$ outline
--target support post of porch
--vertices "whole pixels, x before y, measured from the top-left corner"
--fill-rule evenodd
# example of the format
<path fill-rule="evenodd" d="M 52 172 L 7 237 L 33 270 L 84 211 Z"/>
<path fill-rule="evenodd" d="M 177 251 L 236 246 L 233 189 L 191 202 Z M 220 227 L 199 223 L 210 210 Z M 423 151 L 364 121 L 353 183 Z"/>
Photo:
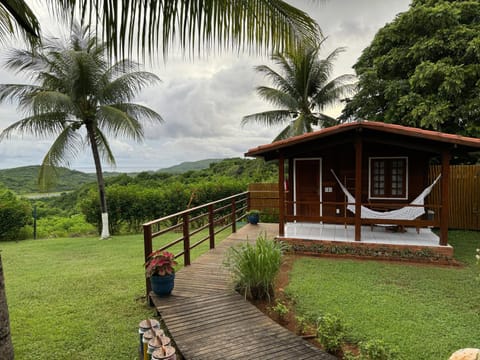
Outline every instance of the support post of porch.
<path fill-rule="evenodd" d="M 442 173 L 441 182 L 441 202 L 440 225 L 440 238 L 439 245 L 444 246 L 448 245 L 448 234 L 449 212 L 449 187 L 450 161 L 451 155 L 449 150 L 444 150 L 442 154 L 441 175 Z"/>
<path fill-rule="evenodd" d="M 355 140 L 355 241 L 361 241 L 361 212 L 362 190 L 362 165 L 363 149 L 363 145 L 361 136 L 358 133 Z"/>
<path fill-rule="evenodd" d="M 282 153 L 279 157 L 279 164 L 278 168 L 279 174 L 278 178 L 279 198 L 279 236 L 284 236 L 285 234 L 284 230 L 285 220 L 285 189 L 284 185 L 285 181 L 284 162 L 284 157 Z"/>

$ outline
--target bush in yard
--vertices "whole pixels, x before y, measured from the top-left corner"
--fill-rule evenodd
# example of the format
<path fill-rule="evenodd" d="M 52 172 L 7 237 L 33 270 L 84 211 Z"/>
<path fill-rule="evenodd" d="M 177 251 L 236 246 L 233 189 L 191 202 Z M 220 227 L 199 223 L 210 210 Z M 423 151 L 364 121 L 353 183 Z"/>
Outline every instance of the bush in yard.
<path fill-rule="evenodd" d="M 80 214 L 76 214 L 68 217 L 52 216 L 41 218 L 37 221 L 37 238 L 42 238 L 76 237 L 83 236 L 95 235 L 97 232 L 96 228 L 92 225 L 86 222 L 84 216 Z"/>
<path fill-rule="evenodd" d="M 327 352 L 331 353 L 335 353 L 339 351 L 344 340 L 346 335 L 346 328 L 342 320 L 337 316 L 330 314 L 324 314 L 317 319 L 317 338 L 320 343 Z"/>
<path fill-rule="evenodd" d="M 382 340 L 368 340 L 370 341 L 360 342 L 360 360 L 394 360 L 399 358 L 399 352 L 397 348 L 392 348 Z"/>
<path fill-rule="evenodd" d="M 27 201 L 19 198 L 12 192 L 0 186 L 0 240 L 17 240 L 23 238 L 25 234 L 20 231 L 23 228 L 32 220 L 32 209 L 30 203 Z"/>
<path fill-rule="evenodd" d="M 279 271 L 285 246 L 283 243 L 267 239 L 266 234 L 262 234 L 257 239 L 255 244 L 245 243 L 238 247 L 233 247 L 228 250 L 225 262 L 225 265 L 231 272 L 236 289 L 247 298 L 254 299 L 266 299 L 270 300 L 273 295 L 275 279 Z"/>
<path fill-rule="evenodd" d="M 279 321 L 282 322 L 286 321 L 286 317 L 289 312 L 289 309 L 286 304 L 278 300 L 277 300 L 274 306 L 270 307 L 270 311 L 274 313 L 275 313 L 278 318 Z"/>

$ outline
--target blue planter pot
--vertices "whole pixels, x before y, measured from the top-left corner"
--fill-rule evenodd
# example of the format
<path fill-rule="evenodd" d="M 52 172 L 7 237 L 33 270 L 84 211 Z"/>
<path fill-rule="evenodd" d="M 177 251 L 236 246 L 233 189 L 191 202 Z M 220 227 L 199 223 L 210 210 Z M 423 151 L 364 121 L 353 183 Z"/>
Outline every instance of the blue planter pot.
<path fill-rule="evenodd" d="M 259 220 L 259 215 L 257 214 L 251 214 L 247 216 L 247 221 L 251 224 L 255 225 L 258 224 Z"/>
<path fill-rule="evenodd" d="M 150 277 L 150 281 L 152 290 L 156 295 L 161 296 L 166 296 L 170 295 L 174 287 L 174 285 L 175 273 L 171 273 L 173 274 L 161 276 L 155 275 Z"/>

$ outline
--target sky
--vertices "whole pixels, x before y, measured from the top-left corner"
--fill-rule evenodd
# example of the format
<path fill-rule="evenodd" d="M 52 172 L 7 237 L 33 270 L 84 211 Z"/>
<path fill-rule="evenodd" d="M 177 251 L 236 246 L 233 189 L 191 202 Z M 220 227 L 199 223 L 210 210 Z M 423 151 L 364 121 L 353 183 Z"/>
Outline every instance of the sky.
<path fill-rule="evenodd" d="M 248 149 L 271 142 L 283 127 L 266 128 L 255 124 L 242 127 L 240 123 L 243 116 L 261 111 L 272 110 L 272 106 L 259 98 L 255 91 L 256 86 L 270 85 L 263 76 L 255 72 L 254 67 L 258 65 L 274 66 L 268 56 L 251 56 L 247 54 L 224 53 L 217 55 L 207 55 L 191 60 L 170 53 L 167 63 L 158 60 L 158 65 L 145 64 L 145 69 L 158 75 L 162 82 L 141 92 L 135 101 L 156 110 L 164 118 L 164 124 L 145 125 L 145 140 L 140 143 L 117 138 L 109 139 L 116 161 L 116 168 L 104 164 L 104 171 L 135 172 L 160 169 L 186 161 L 193 161 L 211 158 L 222 158 L 241 157 Z M 397 14 L 408 10 L 410 0 L 328 0 L 324 1 L 292 0 L 289 2 L 305 11 L 317 21 L 326 37 L 320 56 L 325 57 L 337 47 L 346 47 L 345 51 L 337 59 L 332 77 L 344 74 L 354 74 L 352 67 L 365 47 L 369 45 L 377 31 L 395 18 Z M 18 134 L 0 142 L 0 169 L 40 164 L 53 140 Z M 22 118 L 15 105 L 3 103 L 0 107 L 0 130 Z M 70 168 L 86 172 L 95 172 L 90 149 L 86 149 L 69 163 Z M 57 31 L 50 24 L 55 24 L 41 4 L 32 0 L 28 1 L 39 15 L 43 33 L 51 33 Z M 0 68 L 0 83 L 26 83 L 25 79 Z M 325 112 L 332 116 L 339 116 L 342 107 L 338 106 Z M 0 52 L 0 64 L 3 64 L 6 46 Z"/>

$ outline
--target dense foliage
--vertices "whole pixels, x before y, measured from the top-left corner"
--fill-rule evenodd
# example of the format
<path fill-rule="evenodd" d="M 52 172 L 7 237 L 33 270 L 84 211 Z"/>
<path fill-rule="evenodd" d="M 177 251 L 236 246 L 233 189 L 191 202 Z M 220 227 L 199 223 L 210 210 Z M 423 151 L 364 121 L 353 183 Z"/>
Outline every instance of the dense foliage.
<path fill-rule="evenodd" d="M 354 67 L 359 78 L 358 92 L 346 106 L 343 117 L 381 121 L 472 136 L 480 136 L 480 2 L 473 0 L 414 0 L 409 10 L 398 15 L 395 20 L 379 30 L 370 46 L 365 49 Z"/>
<path fill-rule="evenodd" d="M 0 186 L 0 240 L 15 240 L 20 239 L 26 235 L 21 231 L 31 220 L 32 209 L 28 201 L 17 197 L 14 193 Z"/>
<path fill-rule="evenodd" d="M 135 175 L 123 174 L 106 178 L 106 195 L 109 201 L 109 221 L 110 229 L 113 234 L 124 233 L 135 233 L 141 231 L 141 224 L 147 221 L 178 212 L 187 208 L 203 204 L 241 192 L 246 191 L 249 183 L 256 182 L 276 182 L 277 166 L 273 163 L 266 164 L 263 160 L 251 160 L 235 158 L 213 163 L 206 169 L 195 171 L 189 171 L 182 174 L 171 174 L 160 172 L 142 172 Z M 93 183 L 82 186 L 73 192 L 63 193 L 59 196 L 32 200 L 37 210 L 40 237 L 58 236 L 78 236 L 79 232 L 85 234 L 91 233 L 92 229 L 85 221 L 99 229 L 101 225 L 100 210 L 98 196 Z M 73 226 L 72 219 L 78 220 L 78 226 Z M 79 217 L 80 212 L 83 216 Z"/>

